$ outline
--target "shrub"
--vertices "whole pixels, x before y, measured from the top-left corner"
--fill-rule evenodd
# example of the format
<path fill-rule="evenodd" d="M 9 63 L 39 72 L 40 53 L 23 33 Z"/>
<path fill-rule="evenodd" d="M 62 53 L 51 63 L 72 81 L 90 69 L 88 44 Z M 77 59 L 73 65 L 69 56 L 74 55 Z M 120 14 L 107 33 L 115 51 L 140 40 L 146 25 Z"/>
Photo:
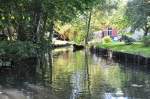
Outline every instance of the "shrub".
<path fill-rule="evenodd" d="M 132 38 L 128 36 L 124 35 L 122 35 L 122 39 L 124 40 L 125 44 L 129 45 L 132 44 L 134 44 L 132 43 L 136 41 Z"/>
<path fill-rule="evenodd" d="M 145 47 L 146 46 L 150 46 L 150 35 L 148 36 L 144 36 L 142 40 L 142 41 Z"/>
<path fill-rule="evenodd" d="M 112 39 L 108 36 L 107 36 L 102 39 L 102 43 L 112 43 Z"/>
<path fill-rule="evenodd" d="M 6 41 L 1 41 L 0 44 L 0 55 L 7 54 L 12 54 L 17 55 L 23 57 L 31 57 L 36 55 L 36 49 L 38 47 L 31 42 L 23 41 L 25 42 L 17 41 L 12 42 Z"/>

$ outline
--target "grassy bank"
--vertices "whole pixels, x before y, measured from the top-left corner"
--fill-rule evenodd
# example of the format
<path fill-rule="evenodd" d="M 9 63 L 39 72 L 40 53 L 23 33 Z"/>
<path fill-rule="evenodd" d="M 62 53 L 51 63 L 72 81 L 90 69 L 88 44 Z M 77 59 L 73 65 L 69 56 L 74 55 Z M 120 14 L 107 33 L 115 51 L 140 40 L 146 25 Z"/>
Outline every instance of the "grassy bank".
<path fill-rule="evenodd" d="M 150 57 L 150 47 L 145 47 L 143 44 L 139 43 L 135 43 L 131 45 L 126 45 L 123 43 L 113 43 L 109 44 L 97 44 L 97 47 L 101 48 L 105 48 L 110 49 L 114 51 L 123 52 L 127 53 L 140 55 L 146 57 Z"/>

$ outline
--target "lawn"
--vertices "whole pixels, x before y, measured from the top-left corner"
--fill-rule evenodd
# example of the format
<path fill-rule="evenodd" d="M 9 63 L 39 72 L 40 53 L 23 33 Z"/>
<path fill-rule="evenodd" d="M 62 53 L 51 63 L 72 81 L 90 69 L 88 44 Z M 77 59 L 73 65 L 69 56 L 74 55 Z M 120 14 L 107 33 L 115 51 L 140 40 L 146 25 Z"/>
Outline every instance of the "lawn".
<path fill-rule="evenodd" d="M 150 57 L 150 47 L 146 47 L 141 43 L 140 42 L 129 45 L 124 44 L 123 42 L 118 42 L 120 43 L 116 43 L 102 44 L 98 44 L 97 47 L 101 48 L 105 48 L 110 49 L 114 51 L 116 51 L 128 53 L 140 55 L 146 57 Z"/>

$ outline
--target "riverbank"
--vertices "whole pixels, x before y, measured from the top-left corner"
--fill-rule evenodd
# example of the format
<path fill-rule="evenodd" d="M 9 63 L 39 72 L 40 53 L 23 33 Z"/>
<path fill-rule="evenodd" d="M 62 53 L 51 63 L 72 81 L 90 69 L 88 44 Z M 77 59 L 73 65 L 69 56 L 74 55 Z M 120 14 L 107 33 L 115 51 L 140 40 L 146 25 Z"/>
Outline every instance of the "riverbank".
<path fill-rule="evenodd" d="M 146 47 L 142 44 L 140 43 L 136 43 L 129 45 L 127 45 L 123 43 L 113 43 L 111 44 L 98 44 L 94 47 L 99 48 L 108 49 L 114 51 L 125 53 L 136 55 L 138 55 L 149 58 L 150 56 L 150 47 Z"/>
<path fill-rule="evenodd" d="M 138 65 L 140 66 L 149 67 L 150 63 L 150 47 L 144 47 L 142 44 L 138 43 L 130 45 L 126 45 L 122 43 L 118 43 L 114 44 L 107 44 L 92 46 L 90 49 L 90 50 L 92 53 L 97 55 L 98 56 L 102 56 L 114 59 L 115 60 L 118 62 L 124 62 L 132 64 L 138 66 Z"/>

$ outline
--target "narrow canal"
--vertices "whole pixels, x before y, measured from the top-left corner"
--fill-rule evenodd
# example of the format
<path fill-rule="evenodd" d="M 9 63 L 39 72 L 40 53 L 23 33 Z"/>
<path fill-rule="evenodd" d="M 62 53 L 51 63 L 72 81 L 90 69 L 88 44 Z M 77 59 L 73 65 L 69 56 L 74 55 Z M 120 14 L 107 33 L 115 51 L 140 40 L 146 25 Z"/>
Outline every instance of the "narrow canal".
<path fill-rule="evenodd" d="M 69 49 L 60 50 L 58 49 L 53 51 L 52 52 L 51 57 L 47 58 L 47 60 L 51 60 L 50 63 L 45 62 L 44 66 L 40 66 L 36 68 L 36 72 L 31 74 L 27 73 L 28 74 L 21 73 L 20 75 L 10 72 L 5 73 L 4 70 L 0 76 L 0 99 L 150 99 L 150 72 L 146 69 L 126 63 L 121 63 L 115 62 L 111 59 L 100 57 L 94 54 L 92 54 L 88 51 L 86 52 L 82 50 L 82 51 L 73 52 Z"/>

